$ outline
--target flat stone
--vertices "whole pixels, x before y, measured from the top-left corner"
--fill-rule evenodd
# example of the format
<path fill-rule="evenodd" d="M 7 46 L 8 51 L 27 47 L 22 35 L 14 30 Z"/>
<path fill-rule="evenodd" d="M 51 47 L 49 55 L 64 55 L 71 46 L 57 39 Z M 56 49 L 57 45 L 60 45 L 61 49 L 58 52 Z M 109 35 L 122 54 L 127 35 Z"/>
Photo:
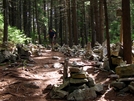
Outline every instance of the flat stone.
<path fill-rule="evenodd" d="M 81 71 L 82 69 L 78 67 L 71 67 L 69 68 L 70 72 L 70 73 L 75 72 L 76 73 Z"/>
<path fill-rule="evenodd" d="M 71 77 L 75 79 L 83 79 L 87 78 L 86 73 L 85 72 L 82 72 L 78 73 L 71 73 Z"/>
<path fill-rule="evenodd" d="M 68 92 L 62 90 L 55 89 L 51 90 L 51 92 L 49 94 L 49 96 L 53 99 L 59 99 L 63 98 L 68 95 Z"/>
<path fill-rule="evenodd" d="M 114 65 L 118 65 L 118 66 L 123 63 L 123 59 L 120 57 L 111 57 L 112 63 Z"/>
<path fill-rule="evenodd" d="M 111 74 L 111 75 L 107 77 L 110 77 L 112 79 L 118 79 L 119 77 L 119 75 L 115 74 Z"/>
<path fill-rule="evenodd" d="M 69 85 L 69 80 L 65 80 L 63 84 L 61 84 L 58 88 L 59 90 L 63 89 Z"/>
<path fill-rule="evenodd" d="M 56 94 L 60 97 L 58 98 L 63 98 L 68 95 L 68 92 L 61 90 L 57 90 Z"/>
<path fill-rule="evenodd" d="M 87 83 L 88 81 L 88 79 L 76 79 L 70 78 L 70 83 L 75 84 L 83 83 Z"/>
<path fill-rule="evenodd" d="M 134 81 L 134 77 L 130 77 L 128 78 L 122 78 L 118 79 L 118 82 L 129 82 Z"/>
<path fill-rule="evenodd" d="M 123 82 L 118 82 L 114 81 L 111 83 L 111 87 L 114 87 L 120 90 L 126 87 L 126 84 Z"/>
<path fill-rule="evenodd" d="M 115 69 L 116 74 L 118 74 L 120 78 L 121 77 L 130 77 L 134 76 L 134 64 L 127 64 L 123 66 L 117 66 Z"/>

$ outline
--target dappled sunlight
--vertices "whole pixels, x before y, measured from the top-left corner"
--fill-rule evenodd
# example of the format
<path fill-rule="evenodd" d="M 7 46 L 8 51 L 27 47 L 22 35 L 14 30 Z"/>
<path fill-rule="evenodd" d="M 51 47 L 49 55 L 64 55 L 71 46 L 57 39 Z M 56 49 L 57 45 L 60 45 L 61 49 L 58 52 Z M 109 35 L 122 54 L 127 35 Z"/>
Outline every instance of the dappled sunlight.
<path fill-rule="evenodd" d="M 100 98 L 99 101 L 103 101 L 101 100 L 107 101 L 105 98 L 106 94 L 108 94 L 112 89 L 113 88 L 108 88 L 105 92 Z"/>
<path fill-rule="evenodd" d="M 76 61 L 81 61 L 81 59 L 79 58 L 72 58 L 68 60 L 71 62 Z"/>
<path fill-rule="evenodd" d="M 53 68 L 47 68 L 47 69 L 40 66 L 36 66 L 32 67 L 28 67 L 12 68 L 8 68 L 6 71 L 5 69 L 3 74 L 0 74 L 3 78 L 4 75 L 4 77 L 3 81 L 1 77 L 0 82 L 0 100 L 4 99 L 8 101 L 25 101 L 27 99 L 32 98 L 30 101 L 33 101 L 33 98 L 40 99 L 42 98 L 46 95 L 42 95 L 42 91 L 41 89 L 44 89 L 47 85 L 52 84 L 56 84 L 62 81 L 59 81 L 60 77 L 61 79 L 61 75 L 58 75 L 57 69 Z M 40 89 L 36 89 L 39 87 Z M 42 100 L 38 100 L 40 101 Z"/>
<path fill-rule="evenodd" d="M 100 82 L 100 83 L 104 84 L 110 81 L 110 78 L 108 78 L 104 80 Z"/>
<path fill-rule="evenodd" d="M 49 56 L 47 57 L 34 57 L 34 59 L 43 59 L 41 60 L 46 59 L 51 58 Z"/>
<path fill-rule="evenodd" d="M 92 68 L 92 66 L 85 66 L 81 68 L 84 70 L 82 71 L 86 71 L 90 68 Z"/>
<path fill-rule="evenodd" d="M 90 77 L 96 79 L 96 78 L 99 73 L 95 73 L 97 74 L 89 74 Z"/>

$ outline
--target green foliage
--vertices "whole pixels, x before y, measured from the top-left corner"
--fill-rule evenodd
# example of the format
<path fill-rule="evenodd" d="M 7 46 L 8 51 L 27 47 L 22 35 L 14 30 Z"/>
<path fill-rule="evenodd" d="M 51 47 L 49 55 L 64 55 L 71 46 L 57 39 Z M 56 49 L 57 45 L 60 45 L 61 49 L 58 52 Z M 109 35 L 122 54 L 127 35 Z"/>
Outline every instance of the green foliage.
<path fill-rule="evenodd" d="M 120 26 L 121 22 L 117 20 L 118 21 L 114 20 L 116 21 L 111 22 L 109 31 L 110 35 L 110 39 L 112 39 L 110 41 L 115 43 L 116 42 L 120 41 L 119 40 L 120 34 Z"/>
<path fill-rule="evenodd" d="M 0 43 L 2 43 L 3 31 L 3 17 L 4 16 L 0 15 Z"/>
<path fill-rule="evenodd" d="M 114 42 L 119 42 L 120 34 L 120 28 L 121 22 L 121 18 L 118 18 L 116 15 L 116 10 L 119 8 L 121 8 L 121 0 L 112 0 L 114 1 L 110 0 L 109 0 L 108 5 L 108 12 L 109 16 L 110 28 L 109 26 L 110 30 L 109 28 L 110 35 L 110 39 L 112 39 L 109 41 L 116 43 Z M 130 10 L 131 24 L 131 28 L 132 40 L 134 40 L 134 0 L 131 0 L 130 5 Z"/>
<path fill-rule="evenodd" d="M 134 40 L 134 0 L 132 0 L 131 5 L 130 3 L 131 10 L 130 8 L 131 12 L 130 10 L 131 18 L 131 28 L 132 40 Z"/>
<path fill-rule="evenodd" d="M 18 43 L 25 43 L 26 41 L 30 41 L 30 38 L 26 37 L 26 35 L 18 29 L 14 27 L 10 27 L 9 25 L 8 30 L 8 37 L 9 41 L 11 41 L 17 44 Z"/>
<path fill-rule="evenodd" d="M 90 5 L 90 1 L 86 1 L 85 4 L 85 6 Z"/>
<path fill-rule="evenodd" d="M 109 17 L 108 15 L 109 22 L 109 26 L 110 40 L 111 43 L 119 42 L 120 32 L 121 18 L 120 16 L 119 18 L 116 14 L 117 9 L 121 8 L 121 0 L 108 0 L 107 4 L 108 2 L 108 13 Z"/>
<path fill-rule="evenodd" d="M 15 43 L 15 44 L 20 43 L 25 43 L 25 41 L 30 41 L 31 39 L 27 37 L 26 36 L 24 33 L 15 27 L 12 27 L 8 26 L 8 41 Z M 3 17 L 0 13 L 0 42 L 2 42 L 3 34 L 3 29 L 4 25 L 3 21 Z"/>

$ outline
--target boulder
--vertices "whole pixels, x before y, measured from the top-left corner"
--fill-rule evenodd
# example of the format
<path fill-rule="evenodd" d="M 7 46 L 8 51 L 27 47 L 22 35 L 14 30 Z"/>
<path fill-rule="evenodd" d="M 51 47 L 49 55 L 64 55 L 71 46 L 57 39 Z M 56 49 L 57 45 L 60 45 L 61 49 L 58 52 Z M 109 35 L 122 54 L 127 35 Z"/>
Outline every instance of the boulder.
<path fill-rule="evenodd" d="M 123 82 L 119 82 L 113 81 L 110 86 L 120 90 L 126 87 L 126 84 Z"/>
<path fill-rule="evenodd" d="M 97 84 L 93 87 L 95 91 L 100 93 L 101 92 L 103 91 L 103 85 L 99 83 Z"/>
<path fill-rule="evenodd" d="M 117 66 L 115 69 L 116 74 L 118 74 L 120 78 L 121 77 L 130 77 L 134 76 L 134 64 L 125 64 L 127 65 Z"/>
<path fill-rule="evenodd" d="M 97 97 L 97 95 L 94 89 L 92 88 L 88 88 L 86 85 L 85 88 L 75 90 L 67 96 L 67 100 L 80 101 L 84 101 L 89 99 L 93 99 Z"/>

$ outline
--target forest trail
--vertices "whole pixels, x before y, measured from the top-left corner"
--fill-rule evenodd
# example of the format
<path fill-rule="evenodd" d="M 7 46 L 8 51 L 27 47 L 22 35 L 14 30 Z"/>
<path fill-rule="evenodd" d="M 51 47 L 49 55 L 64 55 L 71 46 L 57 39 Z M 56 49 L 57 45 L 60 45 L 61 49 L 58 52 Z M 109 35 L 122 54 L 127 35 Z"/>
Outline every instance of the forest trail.
<path fill-rule="evenodd" d="M 41 56 L 31 57 L 32 58 L 34 62 L 29 62 L 26 66 L 22 66 L 19 64 L 17 64 L 17 63 L 12 66 L 6 65 L 0 66 L 0 101 L 67 101 L 65 100 L 61 100 L 51 99 L 46 95 L 51 91 L 49 90 L 45 90 L 46 87 L 51 84 L 51 85 L 55 84 L 62 83 L 62 78 L 63 74 L 60 72 L 64 69 L 62 68 L 53 68 L 53 64 L 56 62 L 64 63 L 65 56 L 61 53 L 57 52 L 53 52 L 49 50 L 44 50 Z M 113 80 L 109 78 L 110 72 L 102 71 L 96 69 L 96 67 L 88 66 L 84 67 L 87 69 L 88 74 L 92 76 L 96 83 L 100 83 L 104 85 L 104 90 L 103 94 L 100 94 L 96 99 L 87 101 L 132 101 L 134 100 L 134 96 L 131 94 L 122 94 L 122 95 L 117 92 L 115 92 L 111 87 L 110 89 L 110 84 Z M 76 60 L 85 63 L 90 63 L 90 61 L 88 61 L 88 62 L 79 58 L 70 58 L 70 61 Z M 60 59 L 53 59 L 53 56 L 56 56 Z"/>

